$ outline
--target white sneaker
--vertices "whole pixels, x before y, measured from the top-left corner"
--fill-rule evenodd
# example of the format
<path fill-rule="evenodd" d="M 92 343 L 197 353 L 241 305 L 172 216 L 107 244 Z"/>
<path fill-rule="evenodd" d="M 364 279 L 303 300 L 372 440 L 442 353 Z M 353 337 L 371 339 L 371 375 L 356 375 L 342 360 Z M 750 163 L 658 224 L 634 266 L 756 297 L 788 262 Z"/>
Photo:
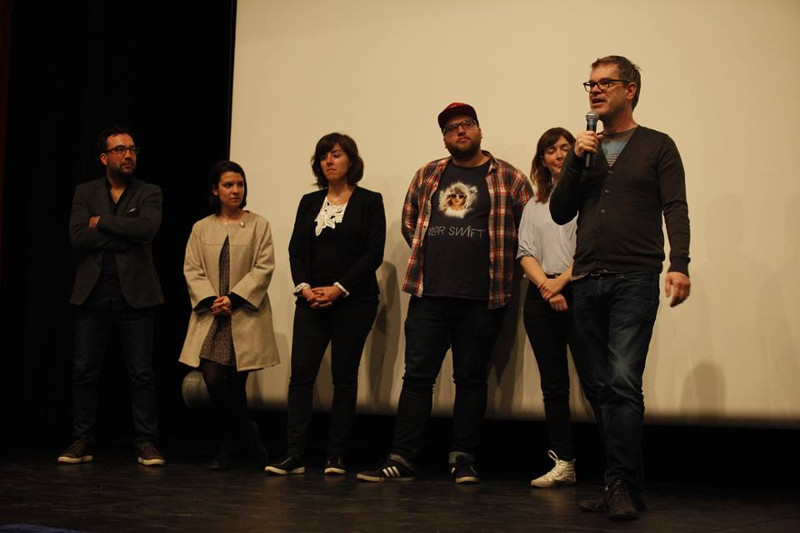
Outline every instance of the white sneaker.
<path fill-rule="evenodd" d="M 555 462 L 555 466 L 548 472 L 542 476 L 532 480 L 530 483 L 531 487 L 547 488 L 552 487 L 572 485 L 576 483 L 576 478 L 574 466 L 576 460 L 565 461 L 559 459 L 555 452 L 548 450 L 548 456 Z"/>

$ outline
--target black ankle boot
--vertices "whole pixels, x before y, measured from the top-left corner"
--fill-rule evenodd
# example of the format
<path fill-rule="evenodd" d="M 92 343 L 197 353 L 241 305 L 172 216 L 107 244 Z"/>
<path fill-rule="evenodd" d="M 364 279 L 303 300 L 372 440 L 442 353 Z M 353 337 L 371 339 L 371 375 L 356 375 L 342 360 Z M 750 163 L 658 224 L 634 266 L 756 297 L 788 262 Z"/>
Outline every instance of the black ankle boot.
<path fill-rule="evenodd" d="M 220 450 L 210 463 L 210 470 L 227 470 L 233 467 L 233 451 L 232 440 L 227 436 L 223 441 Z"/>
<path fill-rule="evenodd" d="M 260 440 L 259 429 L 257 425 L 254 421 L 247 422 L 244 432 L 243 439 L 244 446 L 247 452 L 254 461 L 263 469 L 269 462 L 268 452 Z"/>

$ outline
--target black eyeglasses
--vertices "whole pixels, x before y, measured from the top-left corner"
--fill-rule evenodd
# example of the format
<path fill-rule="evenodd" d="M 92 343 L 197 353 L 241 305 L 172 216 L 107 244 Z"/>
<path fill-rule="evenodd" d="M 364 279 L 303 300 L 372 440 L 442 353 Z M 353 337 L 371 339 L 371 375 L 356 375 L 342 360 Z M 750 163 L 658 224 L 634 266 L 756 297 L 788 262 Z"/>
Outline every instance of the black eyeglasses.
<path fill-rule="evenodd" d="M 126 152 L 131 151 L 134 155 L 138 155 L 140 151 L 140 147 L 136 146 L 118 146 L 111 149 L 106 150 L 105 153 L 113 153 L 120 156 L 124 156 Z"/>
<path fill-rule="evenodd" d="M 603 78 L 597 81 L 587 81 L 582 84 L 586 91 L 589 92 L 595 87 L 599 87 L 600 91 L 604 92 L 608 90 L 613 84 L 618 82 L 623 83 L 629 83 L 631 80 L 615 79 L 607 78 Z"/>
<path fill-rule="evenodd" d="M 476 125 L 478 123 L 473 119 L 469 118 L 458 122 L 452 123 L 447 125 L 442 128 L 442 133 L 446 134 L 457 131 L 459 126 L 466 130 Z"/>

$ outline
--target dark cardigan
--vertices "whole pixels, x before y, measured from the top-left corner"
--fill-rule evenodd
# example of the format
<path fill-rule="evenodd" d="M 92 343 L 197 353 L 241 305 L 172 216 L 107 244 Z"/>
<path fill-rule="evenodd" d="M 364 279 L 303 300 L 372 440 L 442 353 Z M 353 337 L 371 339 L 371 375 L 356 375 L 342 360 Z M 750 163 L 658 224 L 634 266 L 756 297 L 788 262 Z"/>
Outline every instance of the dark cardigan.
<path fill-rule="evenodd" d="M 584 169 L 584 162 L 571 151 L 563 167 L 558 184 L 551 197 L 550 209 L 553 220 L 560 224 L 568 223 L 578 213 L 577 240 L 573 276 L 606 270 L 612 272 L 636 271 L 645 272 L 661 272 L 664 258 L 664 240 L 662 228 L 662 212 L 665 221 L 670 245 L 670 270 L 688 274 L 690 232 L 683 165 L 675 143 L 668 135 L 639 125 L 612 167 L 608 163 L 602 152 L 597 153 L 591 169 Z"/>
<path fill-rule="evenodd" d="M 313 286 L 328 286 L 338 281 L 350 294 L 349 298 L 360 299 L 376 299 L 380 293 L 375 272 L 383 260 L 386 226 L 382 195 L 357 186 L 350 197 L 342 222 L 333 229 L 327 228 L 322 232 L 336 232 L 336 256 L 323 258 L 330 268 L 323 272 L 312 272 L 311 264 L 320 263 L 314 253 L 320 253 L 319 246 L 315 246 L 315 221 L 327 194 L 327 188 L 303 196 L 299 204 L 289 248 L 291 272 L 295 285 L 306 282 Z"/>

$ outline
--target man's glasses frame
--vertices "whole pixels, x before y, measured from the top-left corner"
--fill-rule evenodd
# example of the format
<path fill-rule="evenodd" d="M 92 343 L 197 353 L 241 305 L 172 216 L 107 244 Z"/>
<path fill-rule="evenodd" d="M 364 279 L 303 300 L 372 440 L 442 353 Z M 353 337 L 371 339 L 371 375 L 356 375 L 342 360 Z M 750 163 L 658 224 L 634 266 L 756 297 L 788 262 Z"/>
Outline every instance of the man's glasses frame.
<path fill-rule="evenodd" d="M 112 153 L 116 155 L 123 156 L 129 151 L 133 153 L 134 155 L 138 155 L 140 151 L 140 146 L 119 146 L 103 151 L 107 154 Z"/>
<path fill-rule="evenodd" d="M 613 84 L 618 82 L 625 84 L 630 83 L 631 80 L 603 78 L 597 81 L 591 81 L 583 82 L 582 84 L 586 91 L 589 92 L 595 87 L 599 87 L 600 91 L 604 92 L 610 89 Z"/>
<path fill-rule="evenodd" d="M 477 121 L 471 118 L 467 118 L 467 119 L 457 122 L 452 123 L 447 125 L 442 128 L 442 133 L 445 134 L 451 133 L 457 131 L 459 126 L 466 130 L 472 127 L 477 125 Z"/>

